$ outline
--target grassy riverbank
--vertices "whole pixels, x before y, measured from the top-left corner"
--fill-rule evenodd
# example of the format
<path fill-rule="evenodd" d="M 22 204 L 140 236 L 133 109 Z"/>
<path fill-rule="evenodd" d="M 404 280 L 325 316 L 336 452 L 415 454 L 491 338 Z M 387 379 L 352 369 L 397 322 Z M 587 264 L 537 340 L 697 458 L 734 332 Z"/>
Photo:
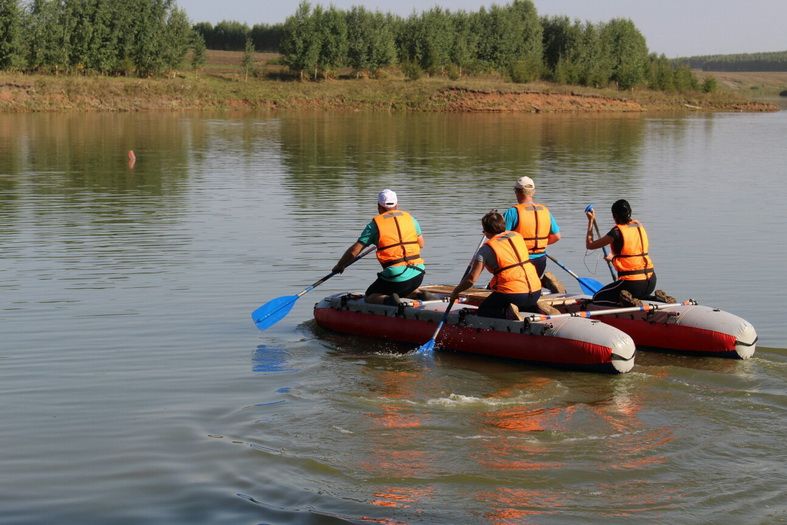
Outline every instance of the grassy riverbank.
<path fill-rule="evenodd" d="M 445 78 L 422 78 L 414 81 L 406 80 L 398 70 L 385 71 L 377 79 L 341 77 L 337 79 L 317 82 L 288 80 L 281 66 L 272 63 L 271 55 L 256 54 L 255 74 L 245 80 L 238 66 L 240 53 L 210 52 L 208 64 L 201 73 L 182 72 L 171 78 L 140 79 L 136 78 L 29 75 L 0 72 L 0 112 L 85 111 L 289 110 L 296 109 L 342 111 L 362 110 L 448 112 L 619 112 L 666 111 L 774 111 L 776 106 L 746 98 L 740 91 L 725 90 L 711 94 L 670 94 L 642 89 L 623 92 L 610 89 L 601 90 L 545 83 L 515 84 L 495 77 L 452 80 Z"/>

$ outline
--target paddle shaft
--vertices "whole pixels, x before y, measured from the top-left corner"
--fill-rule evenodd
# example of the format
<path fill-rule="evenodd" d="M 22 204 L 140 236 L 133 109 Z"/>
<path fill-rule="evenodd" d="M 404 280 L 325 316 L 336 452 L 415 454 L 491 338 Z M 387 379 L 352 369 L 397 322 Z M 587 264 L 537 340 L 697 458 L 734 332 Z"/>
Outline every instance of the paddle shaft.
<path fill-rule="evenodd" d="M 525 318 L 532 321 L 537 321 L 571 317 L 577 317 L 588 318 L 609 315 L 642 311 L 647 312 L 661 310 L 674 307 L 692 304 L 688 301 L 683 303 L 672 303 L 663 305 L 659 305 L 648 303 L 641 306 L 616 308 L 612 309 L 592 311 L 581 311 L 572 313 L 552 315 L 539 315 L 533 314 Z"/>
<path fill-rule="evenodd" d="M 323 277 L 297 294 L 296 293 L 296 297 L 300 297 L 312 290 L 334 276 L 342 272 L 331 272 L 331 273 Z M 348 267 L 354 263 L 367 255 L 376 249 L 376 246 L 373 245 L 368 247 L 364 250 L 347 264 L 344 268 Z"/>
<path fill-rule="evenodd" d="M 548 254 L 546 254 L 547 257 L 561 268 L 571 275 L 573 277 L 580 280 L 580 276 L 579 276 L 571 270 L 562 264 L 556 259 L 552 256 Z"/>
<path fill-rule="evenodd" d="M 608 252 L 605 245 L 602 249 L 606 263 L 607 263 L 613 281 L 618 279 L 613 269 L 612 262 L 607 259 L 608 255 Z M 594 218 L 593 223 L 594 229 L 598 238 L 602 238 L 601 237 L 597 223 Z"/>
<path fill-rule="evenodd" d="M 445 324 L 452 308 L 456 301 L 453 298 L 449 303 L 430 341 L 421 346 L 426 346 L 434 342 Z M 461 280 L 464 280 L 471 270 L 476 257 L 476 255 L 483 245 L 487 238 L 484 236 L 473 254 L 463 275 Z"/>

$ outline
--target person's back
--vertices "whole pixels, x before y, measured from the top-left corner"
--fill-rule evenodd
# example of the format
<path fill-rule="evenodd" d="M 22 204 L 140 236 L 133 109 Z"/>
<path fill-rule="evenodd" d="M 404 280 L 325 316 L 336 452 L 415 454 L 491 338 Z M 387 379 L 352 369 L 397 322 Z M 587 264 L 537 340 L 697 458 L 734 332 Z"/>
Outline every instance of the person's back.
<path fill-rule="evenodd" d="M 526 242 L 533 264 L 544 286 L 556 291 L 565 291 L 564 289 L 558 290 L 559 283 L 555 277 L 550 274 L 545 278 L 547 261 L 546 254 L 547 246 L 560 240 L 560 229 L 549 209 L 545 204 L 534 202 L 535 188 L 533 180 L 529 177 L 521 177 L 516 181 L 514 189 L 517 200 L 517 204 L 506 210 L 505 215 L 506 229 L 520 234 Z"/>
<path fill-rule="evenodd" d="M 452 300 L 456 300 L 458 294 L 472 286 L 476 282 L 484 268 L 494 275 L 489 285 L 492 292 L 479 306 L 476 314 L 483 317 L 504 318 L 510 313 L 512 319 L 517 318 L 519 310 L 535 310 L 541 293 L 541 283 L 528 252 L 527 245 L 519 233 L 505 230 L 505 220 L 496 210 L 486 214 L 482 219 L 482 227 L 487 240 L 479 250 L 469 272 L 452 292 Z"/>
<path fill-rule="evenodd" d="M 397 305 L 400 297 L 404 297 L 415 291 L 422 283 L 425 272 L 425 265 L 420 252 L 424 244 L 420 224 L 412 215 L 398 207 L 398 199 L 396 193 L 389 189 L 385 189 L 378 194 L 378 214 L 368 223 L 356 242 L 345 253 L 336 265 L 333 271 L 342 271 L 346 265 L 366 247 L 373 244 L 377 246 L 376 256 L 383 269 L 365 292 L 365 298 L 368 303 Z"/>

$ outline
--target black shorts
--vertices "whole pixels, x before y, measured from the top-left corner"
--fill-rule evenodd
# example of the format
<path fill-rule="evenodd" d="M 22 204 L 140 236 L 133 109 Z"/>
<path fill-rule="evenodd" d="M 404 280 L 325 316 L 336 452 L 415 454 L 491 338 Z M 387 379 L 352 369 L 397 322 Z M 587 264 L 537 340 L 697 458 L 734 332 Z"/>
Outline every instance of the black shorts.
<path fill-rule="evenodd" d="M 537 302 L 541 295 L 541 290 L 533 293 L 505 294 L 506 293 L 493 292 L 482 302 L 477 311 L 477 315 L 481 317 L 499 318 L 504 319 L 509 304 L 514 304 L 522 311 L 530 311 L 535 312 Z"/>
<path fill-rule="evenodd" d="M 634 298 L 648 300 L 655 289 L 657 281 L 655 273 L 648 280 L 618 280 L 606 285 L 593 296 L 592 303 L 613 306 L 620 305 L 619 293 L 623 290 L 629 291 Z"/>
<path fill-rule="evenodd" d="M 421 284 L 426 273 L 422 272 L 417 276 L 406 281 L 398 282 L 394 282 L 383 279 L 379 277 L 369 286 L 364 295 L 378 294 L 389 295 L 395 293 L 401 297 L 405 297 L 417 289 Z"/>

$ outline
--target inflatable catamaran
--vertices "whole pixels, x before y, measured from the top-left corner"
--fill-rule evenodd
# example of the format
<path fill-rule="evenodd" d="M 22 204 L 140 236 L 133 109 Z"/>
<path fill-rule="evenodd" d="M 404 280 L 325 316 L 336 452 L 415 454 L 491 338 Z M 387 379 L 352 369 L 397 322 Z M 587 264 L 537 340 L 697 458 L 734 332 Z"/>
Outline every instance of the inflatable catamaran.
<path fill-rule="evenodd" d="M 755 353 L 757 335 L 753 326 L 743 319 L 730 313 L 691 301 L 678 304 L 646 302 L 640 307 L 603 308 L 592 304 L 588 295 L 550 294 L 540 300 L 556 310 L 557 314 L 524 313 L 521 320 L 492 319 L 475 316 L 475 309 L 491 291 L 471 288 L 460 295 L 461 305 L 450 313 L 437 345 L 443 349 L 574 368 L 583 368 L 625 373 L 633 368 L 635 348 L 746 359 Z M 315 305 L 314 316 L 319 326 L 338 332 L 420 345 L 428 339 L 445 310 L 452 286 L 433 285 L 420 288 L 436 299 L 428 301 L 408 300 L 398 306 L 374 305 L 365 303 L 361 294 L 346 293 L 329 296 Z"/>
<path fill-rule="evenodd" d="M 631 337 L 610 325 L 586 318 L 571 316 L 547 320 L 511 320 L 484 318 L 474 315 L 476 307 L 464 293 L 462 305 L 450 313 L 437 345 L 445 350 L 513 359 L 556 366 L 622 373 L 630 371 L 634 365 L 635 345 Z M 428 340 L 442 317 L 447 305 L 446 300 L 411 301 L 395 306 L 369 304 L 364 301 L 362 294 L 344 293 L 327 297 L 315 305 L 314 314 L 317 325 L 337 332 L 419 345 Z"/>

